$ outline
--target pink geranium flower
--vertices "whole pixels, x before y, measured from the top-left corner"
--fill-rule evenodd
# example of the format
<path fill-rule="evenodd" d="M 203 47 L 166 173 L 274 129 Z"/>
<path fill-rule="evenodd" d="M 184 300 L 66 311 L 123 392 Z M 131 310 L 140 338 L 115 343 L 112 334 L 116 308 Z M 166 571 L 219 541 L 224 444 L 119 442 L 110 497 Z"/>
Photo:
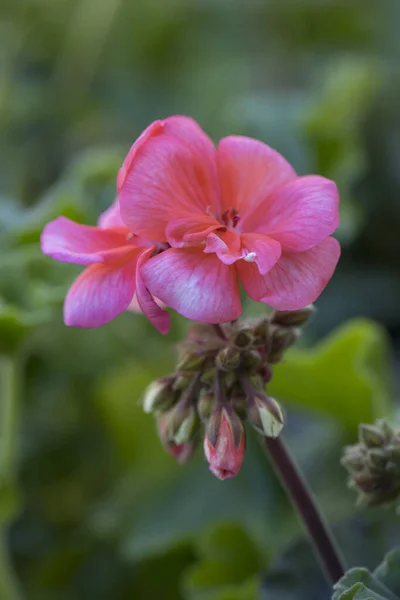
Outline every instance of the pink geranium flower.
<path fill-rule="evenodd" d="M 152 123 L 132 147 L 118 175 L 118 188 L 122 218 L 129 229 L 138 235 L 171 247 L 150 258 L 142 268 L 141 273 L 148 288 L 166 304 L 191 319 L 212 323 L 220 323 L 235 319 L 241 314 L 238 279 L 251 298 L 265 303 L 278 310 L 295 310 L 314 302 L 331 278 L 340 255 L 340 244 L 330 236 L 339 225 L 337 187 L 332 181 L 318 176 L 297 176 L 290 164 L 277 152 L 263 143 L 246 137 L 233 136 L 222 139 L 216 149 L 210 139 L 192 119 L 179 116 Z"/>
<path fill-rule="evenodd" d="M 158 249 L 158 245 L 133 235 L 121 219 L 117 200 L 99 219 L 98 227 L 89 226 L 78 224 L 64 217 L 59 217 L 45 226 L 41 238 L 42 252 L 60 261 L 88 266 L 78 277 L 71 287 L 66 297 L 64 307 L 64 318 L 66 325 L 81 327 L 95 327 L 104 325 L 131 306 L 137 305 L 155 326 L 164 334 L 169 330 L 169 314 L 161 309 L 149 292 L 142 278 L 141 271 L 145 263 Z"/>

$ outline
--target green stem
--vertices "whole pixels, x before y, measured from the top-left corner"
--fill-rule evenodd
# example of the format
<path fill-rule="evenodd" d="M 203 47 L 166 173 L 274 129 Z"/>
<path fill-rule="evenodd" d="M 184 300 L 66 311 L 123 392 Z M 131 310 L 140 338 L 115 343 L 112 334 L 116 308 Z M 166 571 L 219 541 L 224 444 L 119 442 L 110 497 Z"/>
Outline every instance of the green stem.
<path fill-rule="evenodd" d="M 333 585 L 344 573 L 344 568 L 341 557 L 330 529 L 321 514 L 312 493 L 284 443 L 281 437 L 276 439 L 270 438 L 265 438 L 265 446 L 275 469 L 293 505 L 300 517 L 313 543 L 316 554 L 329 580 Z"/>
<path fill-rule="evenodd" d="M 15 359 L 4 357 L 0 364 L 1 387 L 0 394 L 0 500 L 2 496 L 7 511 L 0 525 L 0 600 L 21 600 L 22 597 L 16 577 L 13 570 L 9 554 L 8 543 L 8 526 L 12 520 L 15 513 L 15 505 L 17 500 L 16 487 L 17 448 L 18 436 L 18 382 L 17 363 Z"/>

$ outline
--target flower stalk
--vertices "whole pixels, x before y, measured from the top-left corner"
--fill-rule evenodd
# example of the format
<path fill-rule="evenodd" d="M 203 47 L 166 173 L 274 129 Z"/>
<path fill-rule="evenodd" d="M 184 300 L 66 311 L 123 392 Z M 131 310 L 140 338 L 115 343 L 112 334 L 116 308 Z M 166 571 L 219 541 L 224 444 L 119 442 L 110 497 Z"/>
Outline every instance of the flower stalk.
<path fill-rule="evenodd" d="M 16 483 L 17 426 L 18 418 L 18 383 L 17 360 L 10 358 L 4 358 L 0 365 L 1 382 L 0 399 L 0 421 L 1 425 L 0 438 L 0 496 L 10 508 L 0 524 L 0 598 L 6 600 L 22 600 L 22 594 L 10 560 L 8 544 L 8 526 L 13 519 L 16 500 L 16 493 L 15 489 Z"/>
<path fill-rule="evenodd" d="M 275 439 L 266 437 L 263 442 L 273 466 L 310 537 L 321 565 L 331 583 L 336 583 L 344 573 L 343 562 L 330 529 L 320 512 L 312 493 L 289 452 L 281 437 Z"/>

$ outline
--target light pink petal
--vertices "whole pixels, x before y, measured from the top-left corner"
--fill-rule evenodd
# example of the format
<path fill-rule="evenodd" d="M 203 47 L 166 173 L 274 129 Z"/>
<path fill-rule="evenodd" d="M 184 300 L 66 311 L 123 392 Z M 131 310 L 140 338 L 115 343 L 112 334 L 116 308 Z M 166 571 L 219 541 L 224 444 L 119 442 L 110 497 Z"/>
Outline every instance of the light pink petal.
<path fill-rule="evenodd" d="M 337 188 L 334 182 L 323 177 L 317 176 L 300 177 L 278 189 L 261 204 L 254 213 L 251 220 L 253 231 L 266 233 L 281 243 L 284 250 L 291 251 L 304 251 L 317 245 L 336 230 L 339 224 L 339 197 Z"/>
<path fill-rule="evenodd" d="M 222 204 L 225 209 L 235 208 L 238 212 L 240 217 L 240 231 L 251 231 L 247 223 L 253 212 L 273 191 L 296 177 L 295 172 L 291 166 L 279 153 L 260 141 L 245 137 L 231 136 L 222 139 L 218 145 L 217 158 L 222 197 Z"/>
<path fill-rule="evenodd" d="M 168 242 L 172 247 L 183 247 L 188 244 L 195 244 L 204 240 L 209 233 L 217 229 L 225 229 L 222 225 L 213 218 L 207 215 L 196 214 L 171 220 L 168 224 L 165 231 Z"/>
<path fill-rule="evenodd" d="M 241 308 L 237 276 L 234 266 L 226 266 L 213 254 L 209 255 L 203 253 L 202 247 L 179 249 L 169 249 L 150 259 L 140 271 L 149 290 L 163 302 L 187 318 L 208 323 L 221 323 L 238 318 L 241 312 Z"/>
<path fill-rule="evenodd" d="M 98 226 L 103 229 L 108 229 L 116 227 L 126 227 L 121 217 L 120 212 L 118 197 L 109 208 L 104 212 L 100 216 L 98 222 Z"/>
<path fill-rule="evenodd" d="M 92 328 L 104 325 L 128 308 L 135 292 L 135 282 L 136 260 L 130 260 L 122 263 L 102 264 L 90 265 L 75 281 L 68 292 L 64 305 L 64 320 L 66 325 L 71 326 Z"/>
<path fill-rule="evenodd" d="M 198 126 L 194 126 L 192 120 L 175 117 L 162 122 L 159 129 L 141 143 L 133 157 L 128 156 L 124 164 L 124 177 L 120 179 L 119 195 L 122 218 L 128 227 L 137 234 L 161 242 L 166 242 L 165 228 L 171 219 L 187 216 L 192 213 L 206 214 L 209 207 L 213 205 L 213 198 L 217 196 L 218 186 L 216 171 L 216 160 L 210 157 L 211 149 L 204 144 L 205 135 Z"/>
<path fill-rule="evenodd" d="M 138 304 L 143 313 L 158 330 L 163 334 L 169 333 L 170 325 L 170 315 L 158 305 L 146 286 L 143 280 L 141 273 L 143 266 L 153 253 L 153 248 L 150 248 L 140 255 L 137 265 L 136 278 L 136 292 Z"/>
<path fill-rule="evenodd" d="M 230 265 L 242 258 L 243 254 L 241 247 L 241 243 L 240 236 L 232 231 L 228 230 L 224 232 L 211 233 L 207 236 L 206 245 L 204 251 L 206 253 L 215 253 L 222 262 L 227 265 Z"/>
<path fill-rule="evenodd" d="M 253 262 L 257 264 L 260 274 L 263 275 L 270 271 L 281 257 L 281 245 L 273 239 L 259 234 L 242 234 L 242 245 L 246 250 L 246 254 L 244 258 L 245 262 Z"/>
<path fill-rule="evenodd" d="M 281 258 L 272 270 L 265 276 L 260 275 L 255 264 L 248 263 L 241 261 L 237 263 L 240 279 L 248 295 L 255 300 L 264 302 L 276 310 L 297 310 L 315 301 L 328 283 L 333 274 L 340 255 L 340 244 L 333 238 L 327 238 L 317 246 L 304 252 L 283 254 Z"/>
<path fill-rule="evenodd" d="M 136 251 L 136 246 L 127 240 L 125 228 L 107 230 L 89 226 L 78 224 L 64 217 L 59 217 L 46 225 L 41 236 L 41 248 L 43 253 L 59 261 L 78 264 L 87 264 L 100 263 L 119 260 L 125 255 Z"/>

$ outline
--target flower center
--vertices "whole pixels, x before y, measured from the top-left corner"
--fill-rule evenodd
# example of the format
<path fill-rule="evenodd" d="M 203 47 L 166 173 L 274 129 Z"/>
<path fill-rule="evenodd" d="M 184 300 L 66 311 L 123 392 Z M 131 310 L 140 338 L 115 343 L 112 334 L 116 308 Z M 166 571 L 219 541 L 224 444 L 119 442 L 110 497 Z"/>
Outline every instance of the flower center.
<path fill-rule="evenodd" d="M 230 208 L 225 211 L 222 215 L 220 220 L 226 227 L 235 229 L 237 226 L 240 220 L 240 216 L 236 208 Z"/>

